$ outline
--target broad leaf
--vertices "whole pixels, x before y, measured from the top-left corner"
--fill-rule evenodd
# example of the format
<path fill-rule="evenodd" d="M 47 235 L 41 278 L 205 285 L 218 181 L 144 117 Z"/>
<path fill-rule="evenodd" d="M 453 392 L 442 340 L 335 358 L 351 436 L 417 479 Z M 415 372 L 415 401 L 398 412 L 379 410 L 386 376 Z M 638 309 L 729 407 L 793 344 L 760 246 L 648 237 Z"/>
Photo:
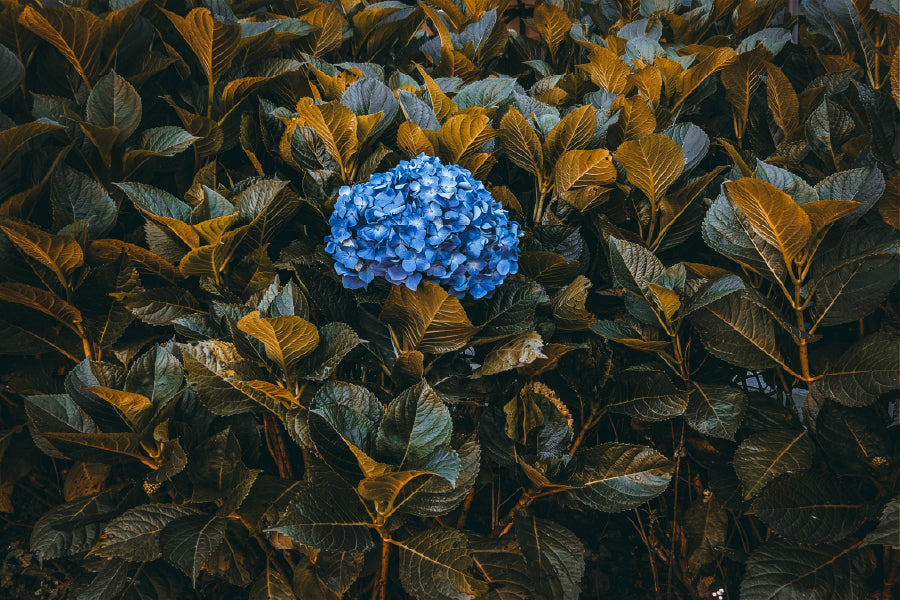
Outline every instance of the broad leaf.
<path fill-rule="evenodd" d="M 267 566 L 250 590 L 249 600 L 295 600 L 296 597 L 290 585 L 278 571 L 270 566 Z"/>
<path fill-rule="evenodd" d="M 751 512 L 779 534 L 788 540 L 809 545 L 839 541 L 857 529 L 868 516 L 868 512 L 862 500 L 852 488 L 842 484 L 830 474 L 810 470 L 777 479 L 767 486 L 751 505 Z"/>
<path fill-rule="evenodd" d="M 201 514 L 181 517 L 169 522 L 161 532 L 159 541 L 162 555 L 165 559 L 190 577 L 191 581 L 195 584 L 202 568 L 207 560 L 223 541 L 225 536 L 227 521 L 223 518 L 217 516 L 211 517 Z"/>
<path fill-rule="evenodd" d="M 584 574 L 585 565 L 583 544 L 574 533 L 555 522 L 530 516 L 520 512 L 514 517 L 516 536 L 529 569 L 531 578 L 542 591 L 546 598 L 554 600 L 573 600 L 579 597 L 581 589 L 581 581 Z"/>
<path fill-rule="evenodd" d="M 710 384 L 702 384 L 694 382 L 694 389 L 691 390 L 684 416 L 685 420 L 700 433 L 734 441 L 734 435 L 740 426 L 747 406 L 748 399 L 746 394 L 739 389 L 729 386 Z"/>
<path fill-rule="evenodd" d="M 287 376 L 300 360 L 311 353 L 319 345 L 319 334 L 315 326 L 300 317 L 289 315 L 271 318 L 261 318 L 259 311 L 253 311 L 240 319 L 237 324 L 237 328 L 264 343 L 267 357 L 278 365 Z"/>
<path fill-rule="evenodd" d="M 473 566 L 473 560 L 469 550 L 468 540 L 462 532 L 451 529 L 441 529 L 422 532 L 402 541 L 392 541 L 399 549 L 399 575 L 405 591 L 418 600 L 470 600 L 479 596 L 487 590 L 486 584 L 474 578 L 470 573 Z"/>
<path fill-rule="evenodd" d="M 812 231 L 809 217 L 792 198 L 771 184 L 753 178 L 745 178 L 725 184 L 726 193 L 732 202 L 737 205 L 750 222 L 756 232 L 765 240 L 780 250 L 786 260 L 794 259 L 805 248 Z"/>
<path fill-rule="evenodd" d="M 131 561 L 148 562 L 163 556 L 160 549 L 160 535 L 167 525 L 176 519 L 197 514 L 196 510 L 185 506 L 151 503 L 132 508 L 108 523 L 100 545 L 93 550 L 92 554 L 108 558 L 120 558 Z"/>
<path fill-rule="evenodd" d="M 618 380 L 607 408 L 612 412 L 626 414 L 635 418 L 650 421 L 661 421 L 673 418 L 684 413 L 689 401 L 690 391 L 683 391 L 675 387 L 665 373 L 647 365 L 638 365 L 621 371 L 617 376 Z"/>
<path fill-rule="evenodd" d="M 654 134 L 639 141 L 627 141 L 621 144 L 616 153 L 615 160 L 624 166 L 628 180 L 650 199 L 652 206 L 656 207 L 662 196 L 683 171 L 685 162 L 681 147 L 673 140 L 663 134 Z"/>
<path fill-rule="evenodd" d="M 861 339 L 843 353 L 834 364 L 830 366 L 822 378 L 813 383 L 814 389 L 822 397 L 830 398 L 846 406 L 866 406 L 873 403 L 883 394 L 891 390 L 900 389 L 900 340 L 888 332 L 879 332 Z"/>
<path fill-rule="evenodd" d="M 877 545 L 880 544 L 891 546 L 896 549 L 900 548 L 900 495 L 891 499 L 885 506 L 879 519 L 878 526 L 865 537 L 865 543 Z"/>
<path fill-rule="evenodd" d="M 619 512 L 635 508 L 664 492 L 670 482 L 674 464 L 650 447 L 617 443 L 606 443 L 576 455 L 578 466 L 569 484 L 585 486 L 570 492 L 575 499 L 596 510 L 607 512 Z"/>
<path fill-rule="evenodd" d="M 117 144 L 124 142 L 137 128 L 141 120 L 142 114 L 141 99 L 132 85 L 114 71 L 110 71 L 98 81 L 92 90 L 86 104 L 86 117 L 92 123 L 101 127 L 116 127 L 119 132 Z"/>
<path fill-rule="evenodd" d="M 391 456 L 401 468 L 421 468 L 432 454 L 442 446 L 449 444 L 452 428 L 452 422 L 449 411 L 438 394 L 423 380 L 397 396 L 387 407 L 377 435 L 376 442 L 378 450 Z M 455 476 L 447 478 L 455 480 Z"/>
<path fill-rule="evenodd" d="M 470 321 L 458 299 L 450 295 L 438 285 L 428 282 L 422 282 L 417 290 L 413 291 L 404 286 L 393 286 L 384 305 L 380 316 L 381 320 L 391 326 L 398 335 L 402 350 L 418 349 L 423 352 L 441 354 L 462 348 L 477 331 Z"/>
<path fill-rule="evenodd" d="M 864 563 L 865 559 L 862 551 L 836 545 L 811 546 L 794 544 L 777 539 L 766 543 L 750 554 L 741 588 L 741 600 L 829 600 L 839 598 L 843 600 L 862 600 L 868 594 L 868 588 L 857 566 Z"/>
<path fill-rule="evenodd" d="M 807 431 L 785 430 L 773 430 L 754 434 L 743 441 L 735 452 L 734 459 L 734 467 L 743 485 L 743 496 L 747 500 L 757 495 L 772 481 L 780 475 L 806 470 L 810 467 L 815 449 Z"/>

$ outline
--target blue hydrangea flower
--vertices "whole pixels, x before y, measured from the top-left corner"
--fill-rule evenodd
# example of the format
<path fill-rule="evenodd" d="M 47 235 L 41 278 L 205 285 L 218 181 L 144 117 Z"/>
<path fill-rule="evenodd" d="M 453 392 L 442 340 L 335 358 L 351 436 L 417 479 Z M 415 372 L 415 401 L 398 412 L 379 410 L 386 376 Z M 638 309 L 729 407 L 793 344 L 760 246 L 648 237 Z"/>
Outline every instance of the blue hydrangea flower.
<path fill-rule="evenodd" d="M 334 257 L 336 272 L 342 276 L 343 285 L 351 290 L 365 287 L 376 277 L 383 277 L 396 286 L 402 284 L 414 291 L 423 279 L 443 285 L 454 296 L 461 297 L 468 293 L 476 299 L 489 295 L 510 273 L 517 273 L 519 226 L 469 171 L 456 165 L 445 166 L 436 158 L 422 154 L 410 161 L 404 161 L 388 172 L 374 174 L 368 182 L 341 188 L 330 219 L 331 233 L 326 239 L 326 251 Z"/>

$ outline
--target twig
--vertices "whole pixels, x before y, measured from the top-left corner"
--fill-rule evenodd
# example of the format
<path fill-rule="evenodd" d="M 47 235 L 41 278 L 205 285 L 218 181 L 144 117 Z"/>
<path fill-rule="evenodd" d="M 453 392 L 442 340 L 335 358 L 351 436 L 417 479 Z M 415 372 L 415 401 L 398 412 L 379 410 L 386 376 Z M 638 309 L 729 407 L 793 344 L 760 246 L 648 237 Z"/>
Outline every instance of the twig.
<path fill-rule="evenodd" d="M 568 452 L 568 456 L 573 456 L 583 442 L 588 432 L 599 423 L 606 413 L 605 408 L 589 419 L 587 423 L 581 428 L 576 438 L 573 442 Z"/>
<path fill-rule="evenodd" d="M 473 486 L 470 490 L 465 500 L 462 505 L 461 511 L 457 521 L 456 528 L 461 530 L 465 525 L 466 519 L 473 502 L 475 493 L 475 487 Z"/>
<path fill-rule="evenodd" d="M 639 511 L 635 507 L 634 511 L 637 521 L 637 525 L 634 525 L 647 549 L 650 562 L 651 572 L 653 578 L 654 588 L 654 592 L 657 600 L 661 599 L 661 593 L 659 585 L 659 576 L 653 549 L 652 548 L 643 526 Z"/>
<path fill-rule="evenodd" d="M 497 525 L 489 536 L 495 538 L 502 537 L 511 527 L 516 514 L 518 511 L 528 507 L 533 502 L 535 498 L 531 490 L 525 490 L 515 505 L 511 508 L 507 514 Z"/>

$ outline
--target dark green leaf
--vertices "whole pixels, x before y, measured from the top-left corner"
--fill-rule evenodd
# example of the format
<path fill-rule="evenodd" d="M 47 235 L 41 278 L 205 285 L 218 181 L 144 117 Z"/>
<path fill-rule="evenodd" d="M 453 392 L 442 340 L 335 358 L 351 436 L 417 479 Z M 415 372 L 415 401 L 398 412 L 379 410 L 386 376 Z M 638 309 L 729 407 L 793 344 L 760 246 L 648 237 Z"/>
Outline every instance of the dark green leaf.
<path fill-rule="evenodd" d="M 785 430 L 775 430 L 755 434 L 744 440 L 736 451 L 734 457 L 734 467 L 743 485 L 743 495 L 746 500 L 758 494 L 773 480 L 782 474 L 803 471 L 810 467 L 815 449 L 807 431 Z"/>
<path fill-rule="evenodd" d="M 54 226 L 56 230 L 74 223 L 82 219 L 89 219 L 88 232 L 92 238 L 102 237 L 114 226 L 117 216 L 117 205 L 103 187 L 90 177 L 63 164 L 54 171 L 51 181 L 51 203 L 53 208 Z"/>
<path fill-rule="evenodd" d="M 105 525 L 105 521 L 117 510 L 121 489 L 112 489 L 54 506 L 36 522 L 31 533 L 30 546 L 32 550 L 39 559 L 46 560 L 67 556 L 79 555 L 87 551 L 100 537 Z"/>
<path fill-rule="evenodd" d="M 399 569 L 400 579 L 406 592 L 418 600 L 469 600 L 483 593 L 487 586 L 482 582 L 473 578 L 470 573 L 473 566 L 468 540 L 462 532 L 452 529 L 424 531 L 402 541 L 393 541 L 399 550 Z"/>
<path fill-rule="evenodd" d="M 220 517 L 210 517 L 201 514 L 182 517 L 171 521 L 163 530 L 160 537 L 160 545 L 162 556 L 169 562 L 186 574 L 195 585 L 200 572 L 206 561 L 225 539 L 227 521 Z"/>
<path fill-rule="evenodd" d="M 861 339 L 842 354 L 835 364 L 831 365 L 822 378 L 813 383 L 813 390 L 822 397 L 830 398 L 846 406 L 857 407 L 871 404 L 888 391 L 900 388 L 900 339 L 888 332 L 878 332 Z"/>
<path fill-rule="evenodd" d="M 296 597 L 290 585 L 278 571 L 270 566 L 267 567 L 250 590 L 250 600 L 295 600 Z"/>
<path fill-rule="evenodd" d="M 578 463 L 570 484 L 585 486 L 571 492 L 574 498 L 592 508 L 606 512 L 619 512 L 637 507 L 665 491 L 671 479 L 674 464 L 650 447 L 617 443 L 606 443 L 575 455 Z"/>
<path fill-rule="evenodd" d="M 843 600 L 862 600 L 868 592 L 868 587 L 857 568 L 858 561 L 863 559 L 861 555 L 866 552 L 834 545 L 823 545 L 815 547 L 793 544 L 777 539 L 766 543 L 750 554 L 741 588 L 741 600 L 831 600 L 839 598 Z"/>
<path fill-rule="evenodd" d="M 0 78 L 0 100 L 4 99 L 12 93 L 19 85 L 25 76 L 25 68 L 22 63 L 15 54 L 4 45 L 0 44 Z"/>
<path fill-rule="evenodd" d="M 891 499 L 885 506 L 878 523 L 877 527 L 865 537 L 865 543 L 872 545 L 876 545 L 881 544 L 891 546 L 896 549 L 900 549 L 900 495 Z"/>
<path fill-rule="evenodd" d="M 576 600 L 581 594 L 581 581 L 585 571 L 584 548 L 582 542 L 568 529 L 552 521 L 537 518 L 520 512 L 514 517 L 516 536 L 529 569 L 532 580 L 549 600 Z"/>
<path fill-rule="evenodd" d="M 691 390 L 684 416 L 685 420 L 700 433 L 733 441 L 735 433 L 740 426 L 747 406 L 747 395 L 738 389 L 730 386 L 710 384 L 693 383 L 695 389 Z"/>
<path fill-rule="evenodd" d="M 131 509 L 109 522 L 104 532 L 104 537 L 100 545 L 93 550 L 92 554 L 108 558 L 118 558 L 138 562 L 149 562 L 162 556 L 159 544 L 160 534 L 167 525 L 176 519 L 197 514 L 197 510 L 184 506 L 165 504 L 146 504 Z"/>
<path fill-rule="evenodd" d="M 415 468 L 427 461 L 431 454 L 442 446 L 449 444 L 452 430 L 452 422 L 449 411 L 439 395 L 423 380 L 397 396 L 387 407 L 377 435 L 377 445 L 379 452 L 385 453 L 392 457 L 401 468 Z"/>
<path fill-rule="evenodd" d="M 858 528 L 868 515 L 865 506 L 852 487 L 842 484 L 830 474 L 811 470 L 779 478 L 766 486 L 751 506 L 751 512 L 787 540 L 810 545 L 839 541 Z"/>
<path fill-rule="evenodd" d="M 680 390 L 674 386 L 666 374 L 650 365 L 638 365 L 621 371 L 617 376 L 618 380 L 612 394 L 611 401 L 607 406 L 611 412 L 624 414 L 647 421 L 660 421 L 670 419 L 683 414 L 688 405 L 690 391 Z"/>
<path fill-rule="evenodd" d="M 127 80 L 121 77 L 114 71 L 108 71 L 94 86 L 87 100 L 86 107 L 86 116 L 88 121 L 100 127 L 116 127 L 119 131 L 117 145 L 125 141 L 137 128 L 141 120 L 142 114 L 141 100 L 134 88 Z"/>

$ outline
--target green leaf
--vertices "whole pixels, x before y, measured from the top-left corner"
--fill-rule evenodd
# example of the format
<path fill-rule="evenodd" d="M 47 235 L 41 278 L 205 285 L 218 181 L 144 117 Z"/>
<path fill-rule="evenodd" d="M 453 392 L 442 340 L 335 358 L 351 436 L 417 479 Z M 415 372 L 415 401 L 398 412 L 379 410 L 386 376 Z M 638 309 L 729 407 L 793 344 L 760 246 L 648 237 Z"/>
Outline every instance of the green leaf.
<path fill-rule="evenodd" d="M 889 332 L 883 331 L 862 338 L 845 351 L 826 372 L 823 377 L 812 384 L 812 388 L 820 397 L 830 398 L 843 405 L 854 407 L 870 405 L 886 392 L 900 388 L 900 339 Z"/>
<path fill-rule="evenodd" d="M 461 111 L 472 106 L 494 108 L 499 107 L 509 102 L 513 95 L 516 80 L 512 78 L 488 78 L 468 84 L 464 87 L 454 96 L 453 101 Z"/>
<path fill-rule="evenodd" d="M 422 282 L 417 290 L 413 291 L 402 285 L 392 287 L 381 313 L 380 318 L 397 332 L 402 350 L 417 349 L 425 353 L 444 353 L 462 348 L 477 331 L 470 321 L 458 299 L 448 293 L 439 286 L 430 282 Z"/>
<path fill-rule="evenodd" d="M 452 429 L 452 421 L 449 410 L 439 396 L 424 380 L 399 394 L 387 407 L 376 438 L 376 444 L 379 451 L 392 457 L 400 469 L 415 469 L 426 463 L 433 453 L 450 442 Z"/>
<path fill-rule="evenodd" d="M 290 585 L 277 570 L 268 565 L 256 581 L 250 591 L 249 600 L 295 600 L 296 597 Z"/>
<path fill-rule="evenodd" d="M 341 103 L 349 108 L 358 116 L 367 115 L 373 115 L 380 112 L 383 116 L 378 124 L 370 133 L 370 137 L 374 137 L 389 126 L 393 121 L 400 107 L 399 101 L 390 88 L 377 79 L 369 78 L 362 78 L 350 85 L 341 97 Z"/>
<path fill-rule="evenodd" d="M 172 157 L 187 150 L 193 143 L 202 138 L 190 134 L 185 130 L 176 126 L 163 126 L 144 130 L 141 134 L 138 143 L 138 151 L 147 151 L 157 156 Z"/>
<path fill-rule="evenodd" d="M 575 499 L 596 510 L 607 512 L 620 512 L 635 508 L 664 492 L 671 479 L 674 464 L 650 447 L 617 443 L 606 443 L 575 455 L 578 462 L 570 484 L 585 486 L 570 492 Z"/>
<path fill-rule="evenodd" d="M 406 592 L 418 600 L 472 600 L 487 591 L 487 586 L 482 582 L 473 578 L 470 573 L 473 566 L 473 561 L 466 536 L 461 531 L 450 529 L 440 529 L 421 532 L 403 541 L 392 541 L 399 548 L 399 573 L 401 582 Z"/>
<path fill-rule="evenodd" d="M 517 539 L 529 569 L 529 574 L 548 600 L 577 600 L 581 592 L 581 582 L 585 570 L 584 547 L 582 543 L 574 533 L 555 522 L 538 518 L 519 512 L 514 520 Z"/>
<path fill-rule="evenodd" d="M 738 294 L 731 294 L 704 307 L 691 315 L 690 320 L 698 330 L 703 344 L 711 354 L 734 365 L 752 369 L 765 369 L 784 362 L 775 337 L 774 321 L 767 311 Z"/>
<path fill-rule="evenodd" d="M 228 416 L 252 411 L 258 406 L 247 393 L 241 382 L 230 369 L 230 362 L 236 358 L 234 345 L 215 341 L 182 346 L 182 353 L 188 381 L 192 384 L 200 400 L 207 409 L 219 416 Z"/>
<path fill-rule="evenodd" d="M 811 470 L 779 478 L 764 488 L 751 505 L 750 513 L 756 516 L 787 540 L 810 545 L 839 541 L 857 529 L 868 516 L 866 506 L 854 491 L 852 486 L 843 485 L 829 473 Z"/>
<path fill-rule="evenodd" d="M 100 544 L 92 550 L 92 554 L 108 558 L 117 558 L 137 562 L 149 562 L 162 556 L 160 548 L 160 535 L 169 523 L 179 518 L 199 514 L 195 509 L 180 505 L 151 503 L 132 508 L 109 522 L 104 532 L 104 536 Z"/>
<path fill-rule="evenodd" d="M 65 165 L 62 165 L 53 172 L 50 189 L 50 199 L 53 210 L 54 228 L 57 230 L 83 219 L 89 219 L 88 230 L 90 237 L 97 238 L 105 236 L 116 223 L 118 207 L 104 188 L 92 178 Z"/>
<path fill-rule="evenodd" d="M 72 556 L 84 553 L 100 538 L 107 518 L 117 510 L 121 489 L 112 489 L 54 506 L 35 523 L 31 533 L 30 548 L 40 560 L 48 560 L 65 556 Z"/>
<path fill-rule="evenodd" d="M 170 400 L 181 390 L 183 381 L 183 371 L 181 363 L 166 349 L 158 345 L 152 348 L 134 361 L 129 369 L 125 382 L 124 391 L 143 395 L 148 398 L 155 407 L 161 407 Z"/>
<path fill-rule="evenodd" d="M 296 498 L 271 530 L 281 533 L 300 543 L 335 552 L 365 552 L 375 546 L 369 527 L 373 524 L 364 505 L 354 490 L 337 476 L 330 474 L 317 476 L 314 481 L 300 483 Z"/>
<path fill-rule="evenodd" d="M 896 496 L 889 501 L 885 506 L 878 522 L 878 526 L 865 537 L 865 543 L 871 545 L 884 545 L 891 546 L 896 549 L 900 549 L 900 496 Z"/>
<path fill-rule="evenodd" d="M 885 299 L 900 277 L 900 260 L 895 231 L 885 227 L 867 227 L 852 230 L 842 237 L 841 243 L 826 252 L 818 252 L 813 260 L 809 281 L 804 287 L 804 292 L 814 294 L 809 314 L 814 326 L 832 326 L 853 322 L 873 312 Z"/>
<path fill-rule="evenodd" d="M 685 412 L 691 392 L 680 390 L 674 386 L 666 374 L 650 365 L 638 365 L 622 370 L 617 376 L 617 383 L 612 393 L 611 402 L 606 406 L 611 412 L 624 414 L 647 421 L 661 421 L 673 418 Z"/>
<path fill-rule="evenodd" d="M 131 84 L 112 70 L 100 78 L 91 91 L 86 104 L 86 116 L 88 121 L 100 127 L 116 127 L 119 131 L 119 135 L 116 141 L 116 145 L 123 143 L 137 128 L 140 122 L 142 114 L 142 107 L 140 97 Z"/>
<path fill-rule="evenodd" d="M 726 545 L 727 537 L 728 515 L 713 495 L 708 494 L 695 500 L 684 514 L 684 525 L 685 531 L 691 551 L 688 557 L 688 567 L 691 573 L 697 574 L 704 566 L 711 563 L 721 555 L 722 548 Z"/>
<path fill-rule="evenodd" d="M 833 174 L 816 184 L 815 189 L 820 200 L 827 200 L 855 201 L 861 204 L 856 210 L 842 218 L 840 222 L 848 225 L 857 220 L 872 208 L 881 196 L 885 189 L 885 182 L 883 174 L 877 167 L 866 167 L 841 172 Z"/>
<path fill-rule="evenodd" d="M 482 312 L 476 314 L 481 318 L 480 335 L 488 338 L 520 334 L 531 328 L 534 321 L 535 310 L 538 304 L 549 301 L 548 297 L 541 286 L 535 282 L 516 278 L 505 281 L 494 293 L 491 298 L 479 304 Z"/>
<path fill-rule="evenodd" d="M 738 207 L 734 205 L 722 194 L 710 206 L 701 228 L 702 237 L 710 248 L 731 259 L 754 270 L 769 279 L 780 281 L 786 277 L 787 269 L 784 258 L 780 252 L 753 229 L 751 224 Z"/>
<path fill-rule="evenodd" d="M 866 552 L 836 545 L 809 546 L 793 544 L 783 540 L 778 539 L 764 543 L 750 555 L 741 585 L 740 600 L 829 600 L 839 598 L 843 600 L 863 600 L 870 590 L 858 569 L 860 564 L 871 561 Z"/>
<path fill-rule="evenodd" d="M 625 289 L 639 297 L 647 300 L 649 296 L 647 284 L 657 279 L 665 269 L 659 259 L 648 249 L 641 245 L 618 239 L 611 236 L 609 240 L 610 256 L 610 266 L 617 283 Z"/>
<path fill-rule="evenodd" d="M 471 551 L 476 573 L 488 584 L 490 591 L 484 596 L 480 596 L 485 600 L 532 600 L 537 592 L 531 580 L 524 556 L 516 543 L 509 539 L 494 539 L 470 535 Z"/>
<path fill-rule="evenodd" d="M 820 198 L 815 189 L 799 176 L 784 169 L 758 160 L 753 176 L 757 179 L 769 183 L 789 195 L 796 203 L 801 205 L 816 201 Z"/>
<path fill-rule="evenodd" d="M 344 594 L 360 576 L 364 565 L 365 555 L 361 553 L 320 551 L 316 558 L 316 571 L 321 581 L 336 594 Z"/>
<path fill-rule="evenodd" d="M 478 442 L 471 440 L 463 443 L 454 449 L 459 458 L 459 466 L 457 475 L 454 483 L 439 475 L 432 476 L 412 498 L 407 499 L 400 508 L 402 512 L 424 517 L 445 515 L 455 509 L 466 497 L 469 491 L 475 483 L 479 472 L 481 452 Z"/>
<path fill-rule="evenodd" d="M 880 471 L 891 467 L 893 460 L 890 456 L 892 445 L 882 417 L 871 408 L 854 408 L 846 407 L 831 401 L 825 401 L 816 418 L 816 439 L 828 457 L 836 471 L 850 475 Z"/>
<path fill-rule="evenodd" d="M 25 67 L 15 54 L 5 46 L 0 44 L 0 79 L 0 100 L 4 99 L 11 94 L 19 85 L 25 76 Z"/>
<path fill-rule="evenodd" d="M 207 560 L 222 543 L 225 537 L 227 523 L 226 519 L 216 516 L 211 517 L 201 514 L 181 517 L 170 522 L 163 530 L 160 536 L 160 545 L 162 556 L 169 562 L 190 577 L 194 585 L 202 568 Z"/>
<path fill-rule="evenodd" d="M 749 499 L 760 493 L 771 481 L 783 474 L 807 470 L 811 465 L 815 447 L 807 431 L 785 430 L 773 430 L 754 434 L 743 441 L 735 452 L 733 461 L 735 470 L 742 482 L 744 499 Z"/>
<path fill-rule="evenodd" d="M 199 305 L 192 295 L 184 288 L 164 287 L 145 291 L 127 292 L 117 292 L 111 295 L 125 305 L 136 316 L 146 323 L 152 325 L 170 325 L 175 319 L 196 313 L 199 309 Z"/>
<path fill-rule="evenodd" d="M 308 357 L 309 371 L 302 376 L 306 379 L 321 381 L 331 376 L 334 371 L 346 355 L 362 342 L 354 330 L 348 325 L 344 323 L 329 323 L 319 328 L 319 344 L 315 351 Z"/>
<path fill-rule="evenodd" d="M 748 403 L 747 395 L 739 389 L 729 386 L 693 382 L 694 388 L 690 393 L 684 416 L 685 420 L 689 425 L 702 434 L 734 441 L 734 435 L 740 426 Z"/>

